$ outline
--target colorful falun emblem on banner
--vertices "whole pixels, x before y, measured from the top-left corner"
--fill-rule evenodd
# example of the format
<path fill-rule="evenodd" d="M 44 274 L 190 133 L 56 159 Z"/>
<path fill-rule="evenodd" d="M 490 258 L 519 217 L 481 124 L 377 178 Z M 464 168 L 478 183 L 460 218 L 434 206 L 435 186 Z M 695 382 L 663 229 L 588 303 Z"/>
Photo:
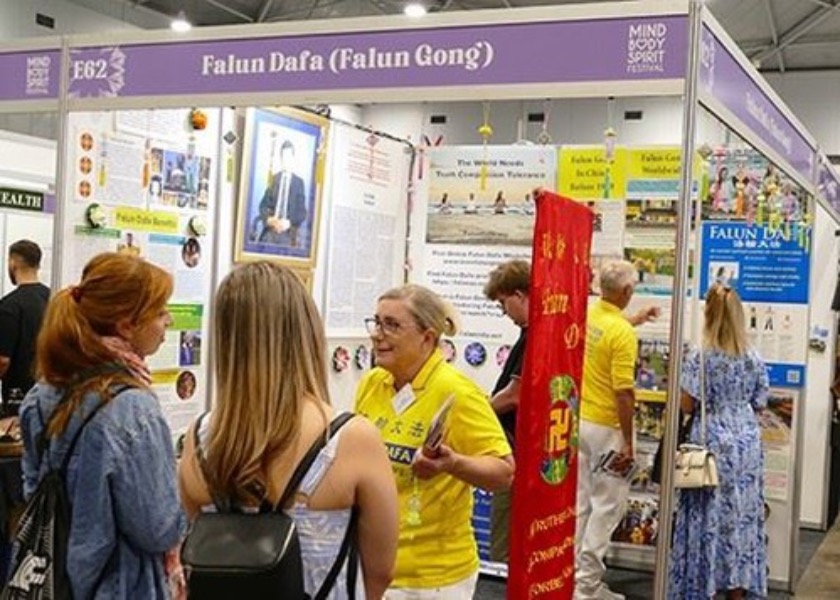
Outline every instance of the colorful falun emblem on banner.
<path fill-rule="evenodd" d="M 540 470 L 543 480 L 550 485 L 558 485 L 563 482 L 576 461 L 578 449 L 579 415 L 579 397 L 578 390 L 573 378 L 567 374 L 553 377 L 549 386 L 551 400 L 548 431 L 546 437 L 546 455 L 541 465 Z"/>

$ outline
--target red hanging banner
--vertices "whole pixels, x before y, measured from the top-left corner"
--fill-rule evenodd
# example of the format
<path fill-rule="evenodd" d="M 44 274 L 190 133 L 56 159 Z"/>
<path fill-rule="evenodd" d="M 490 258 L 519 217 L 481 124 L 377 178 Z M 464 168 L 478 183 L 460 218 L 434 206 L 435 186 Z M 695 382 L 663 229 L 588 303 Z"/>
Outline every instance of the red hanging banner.
<path fill-rule="evenodd" d="M 511 600 L 528 600 L 538 598 L 563 599 L 572 597 L 574 586 L 574 557 L 579 407 L 590 273 L 589 265 L 593 215 L 588 208 L 570 199 L 543 191 L 538 194 L 529 298 L 529 326 L 517 421 L 516 473 L 513 490 L 507 598 Z"/>

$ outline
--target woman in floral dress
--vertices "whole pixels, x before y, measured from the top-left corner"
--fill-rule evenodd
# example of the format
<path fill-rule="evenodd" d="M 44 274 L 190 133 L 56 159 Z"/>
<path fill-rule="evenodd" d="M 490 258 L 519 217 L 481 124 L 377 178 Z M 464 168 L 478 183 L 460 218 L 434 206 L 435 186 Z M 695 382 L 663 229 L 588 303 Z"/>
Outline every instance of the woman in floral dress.
<path fill-rule="evenodd" d="M 719 472 L 719 487 L 712 489 L 688 489 L 679 491 L 674 537 L 671 557 L 669 597 L 684 600 L 707 600 L 724 591 L 727 598 L 762 598 L 767 596 L 767 560 L 764 525 L 763 465 L 761 438 L 756 412 L 767 406 L 768 378 L 764 363 L 754 350 L 747 347 L 743 307 L 735 290 L 716 283 L 711 286 L 706 298 L 703 351 L 691 350 L 683 364 L 681 407 L 687 414 L 697 411 L 689 437 L 691 443 L 701 443 L 700 402 L 704 395 L 700 391 L 701 380 L 705 382 L 706 424 L 706 445 L 715 455 Z"/>

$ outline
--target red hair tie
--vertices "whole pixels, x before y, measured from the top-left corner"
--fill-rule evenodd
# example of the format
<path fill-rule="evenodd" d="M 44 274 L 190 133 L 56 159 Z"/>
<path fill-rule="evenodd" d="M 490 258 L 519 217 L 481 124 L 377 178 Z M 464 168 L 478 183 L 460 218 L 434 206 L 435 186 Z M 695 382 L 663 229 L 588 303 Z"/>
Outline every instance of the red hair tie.
<path fill-rule="evenodd" d="M 73 286 L 70 292 L 71 296 L 76 303 L 79 303 L 81 299 L 82 295 L 82 291 L 80 287 L 78 286 Z"/>

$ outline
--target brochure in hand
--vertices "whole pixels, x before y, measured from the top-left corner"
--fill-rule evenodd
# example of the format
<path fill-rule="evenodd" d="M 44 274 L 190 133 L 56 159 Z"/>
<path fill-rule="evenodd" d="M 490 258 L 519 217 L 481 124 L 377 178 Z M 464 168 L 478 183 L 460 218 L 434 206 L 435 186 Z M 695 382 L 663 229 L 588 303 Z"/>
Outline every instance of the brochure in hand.
<path fill-rule="evenodd" d="M 454 403 L 455 398 L 454 394 L 450 394 L 444 401 L 432 419 L 427 435 L 423 444 L 422 451 L 425 456 L 433 458 L 438 456 L 440 447 L 446 434 L 449 414 Z"/>
<path fill-rule="evenodd" d="M 629 481 L 633 479 L 639 469 L 639 465 L 635 461 L 625 462 L 623 455 L 614 450 L 610 450 L 602 455 L 594 472 L 602 472 L 615 477 Z"/>

